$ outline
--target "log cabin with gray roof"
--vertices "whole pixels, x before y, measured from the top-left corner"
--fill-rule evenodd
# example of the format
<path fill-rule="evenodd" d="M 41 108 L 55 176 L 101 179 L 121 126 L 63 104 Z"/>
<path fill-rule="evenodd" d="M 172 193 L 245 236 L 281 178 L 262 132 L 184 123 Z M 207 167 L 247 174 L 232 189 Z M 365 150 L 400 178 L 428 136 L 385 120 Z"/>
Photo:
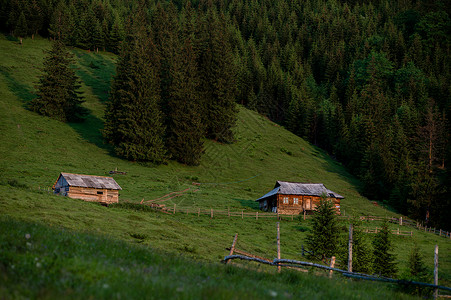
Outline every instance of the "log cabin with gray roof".
<path fill-rule="evenodd" d="M 52 188 L 54 193 L 76 199 L 79 199 L 91 202 L 98 202 L 103 204 L 118 203 L 119 191 L 122 189 L 112 177 L 98 176 L 67 173 L 61 173 Z"/>
<path fill-rule="evenodd" d="M 312 213 L 320 201 L 322 197 L 332 201 L 336 210 L 337 214 L 340 214 L 340 202 L 344 197 L 328 189 L 321 183 L 301 183 L 295 182 L 277 181 L 273 190 L 264 195 L 256 200 L 260 205 L 260 209 L 264 211 L 276 212 L 280 214 L 286 214 L 291 215 L 303 213 L 304 211 L 308 214 Z"/>

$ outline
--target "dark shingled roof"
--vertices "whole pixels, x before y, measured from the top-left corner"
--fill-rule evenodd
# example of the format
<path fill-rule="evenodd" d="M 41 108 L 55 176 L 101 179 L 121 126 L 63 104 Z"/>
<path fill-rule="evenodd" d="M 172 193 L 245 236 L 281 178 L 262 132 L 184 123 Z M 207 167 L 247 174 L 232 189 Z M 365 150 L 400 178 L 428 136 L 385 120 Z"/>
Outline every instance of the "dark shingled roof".
<path fill-rule="evenodd" d="M 81 187 L 90 188 L 106 189 L 117 190 L 123 190 L 112 177 L 97 176 L 66 173 L 61 173 L 61 174 L 67 182 L 69 186 Z"/>
<path fill-rule="evenodd" d="M 332 198 L 343 199 L 344 197 L 326 188 L 324 184 L 300 183 L 293 182 L 277 181 L 274 189 L 255 201 L 259 201 L 265 198 L 272 196 L 276 194 L 291 195 L 297 195 L 316 196 L 321 197 L 324 193 L 328 197 Z"/>

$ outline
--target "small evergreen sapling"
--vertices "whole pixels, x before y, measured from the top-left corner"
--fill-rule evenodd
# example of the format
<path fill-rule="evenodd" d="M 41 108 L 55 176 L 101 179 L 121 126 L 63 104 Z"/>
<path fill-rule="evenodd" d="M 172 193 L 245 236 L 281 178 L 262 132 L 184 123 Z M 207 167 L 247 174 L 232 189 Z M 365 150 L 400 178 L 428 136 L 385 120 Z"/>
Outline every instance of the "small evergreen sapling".
<path fill-rule="evenodd" d="M 366 233 L 363 232 L 362 227 L 361 221 L 356 218 L 352 220 L 353 228 L 353 246 L 352 259 L 353 257 L 352 268 L 353 272 L 356 272 L 370 274 L 372 273 L 373 253 L 370 242 Z M 344 262 L 348 262 L 348 241 L 349 237 L 348 226 L 345 226 L 342 231 L 343 233 L 340 240 L 339 260 Z"/>
<path fill-rule="evenodd" d="M 324 198 L 322 198 L 319 205 L 316 207 L 314 216 L 312 220 L 312 231 L 308 234 L 306 242 L 309 251 L 313 252 L 315 257 L 320 257 L 323 261 L 326 257 L 330 257 L 336 255 L 339 235 L 337 218 L 335 209 L 332 202 Z"/>
<path fill-rule="evenodd" d="M 373 244 L 373 269 L 374 273 L 380 276 L 387 277 L 396 277 L 397 273 L 397 269 L 394 254 L 390 252 L 393 251 L 393 246 L 391 238 L 391 234 L 389 229 L 387 223 L 383 223 L 381 231 L 376 234 L 372 244 Z"/>
<path fill-rule="evenodd" d="M 409 266 L 408 274 L 405 275 L 406 279 L 410 281 L 424 282 L 426 283 L 431 282 L 431 276 L 427 273 L 427 268 L 424 262 L 424 258 L 421 254 L 418 245 L 415 243 L 410 253 L 408 262 Z M 418 286 L 407 285 L 405 290 L 410 293 L 421 296 L 426 296 L 431 294 L 432 292 L 431 288 L 429 288 Z"/>

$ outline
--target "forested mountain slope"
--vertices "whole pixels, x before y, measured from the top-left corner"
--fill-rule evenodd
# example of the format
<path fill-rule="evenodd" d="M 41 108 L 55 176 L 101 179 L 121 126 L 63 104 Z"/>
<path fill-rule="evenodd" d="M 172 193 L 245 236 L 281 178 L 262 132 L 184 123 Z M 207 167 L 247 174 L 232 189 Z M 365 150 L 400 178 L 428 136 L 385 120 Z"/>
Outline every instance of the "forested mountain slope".
<path fill-rule="evenodd" d="M 96 295 L 101 298 L 122 293 L 116 289 L 107 289 L 103 286 L 138 287 L 129 293 L 138 299 L 146 289 L 155 293 L 176 293 L 174 282 L 186 277 L 185 292 L 210 296 L 211 276 L 219 276 L 236 288 L 236 295 L 245 295 L 244 282 L 264 286 L 259 297 L 272 297 L 267 290 L 273 275 L 262 272 L 264 279 L 247 270 L 249 281 L 239 275 L 239 284 L 233 281 L 238 277 L 225 275 L 239 271 L 214 267 L 210 269 L 197 261 L 175 261 L 168 266 L 165 253 L 170 252 L 213 263 L 223 258 L 234 234 L 238 232 L 240 248 L 265 256 L 273 256 L 275 252 L 274 236 L 275 220 L 269 219 L 211 217 L 180 213 L 174 215 L 116 207 L 103 207 L 96 204 L 55 196 L 46 192 L 61 171 L 77 173 L 103 175 L 112 170 L 125 171 L 126 175 L 113 175 L 122 188 L 120 201 L 138 202 L 158 198 L 172 192 L 190 189 L 184 195 L 165 201 L 166 207 L 216 209 L 256 213 L 257 208 L 254 200 L 270 190 L 277 179 L 308 182 L 322 182 L 329 188 L 346 197 L 341 203 L 344 214 L 356 216 L 367 215 L 392 216 L 396 214 L 360 195 L 362 184 L 322 150 L 255 112 L 240 106 L 234 133 L 235 142 L 226 144 L 204 139 L 205 152 L 199 166 L 189 166 L 172 161 L 159 165 L 143 162 L 132 162 L 116 156 L 112 147 L 104 142 L 101 132 L 106 104 L 117 57 L 108 53 L 95 53 L 75 48 L 69 51 L 75 55 L 75 71 L 82 81 L 81 89 L 89 114 L 83 123 L 64 123 L 36 114 L 28 109 L 28 103 L 36 96 L 34 87 L 42 73 L 41 66 L 51 42 L 39 37 L 24 39 L 21 44 L 9 36 L 1 36 L 0 41 L 0 103 L 4 109 L 0 110 L 0 196 L 1 226 L 8 230 L 2 232 L 2 268 L 12 263 L 18 272 L 6 267 L 8 285 L 0 287 L 0 294 L 8 295 L 27 290 L 26 296 L 48 293 L 52 295 Z M 450 283 L 449 240 L 414 229 L 413 237 L 394 236 L 397 264 L 403 273 L 408 267 L 409 251 L 415 242 L 419 244 L 431 275 L 432 271 L 433 245 L 440 244 L 440 284 Z M 281 222 L 283 257 L 299 259 L 302 245 L 310 227 L 310 221 L 286 220 Z M 279 284 L 275 291 L 283 298 L 299 293 L 327 297 L 316 288 L 317 279 L 308 275 L 282 275 L 290 277 L 295 284 Z M 354 283 L 351 288 L 334 294 L 344 298 L 365 296 L 403 297 L 385 286 L 375 285 L 374 290 Z M 192 292 L 197 283 L 192 278 L 209 278 L 197 292 Z M 128 285 L 118 283 L 116 275 L 135 279 Z M 300 291 L 297 287 L 301 283 L 314 288 Z M 222 285 L 217 295 L 230 295 Z M 124 258 L 124 248 L 134 253 L 128 258 Z M 149 276 L 149 264 L 155 270 L 162 270 Z M 371 222 L 364 225 L 373 228 L 380 224 Z M 38 265 L 49 271 L 43 275 Z M 342 282 L 337 280 L 338 290 L 342 290 Z M 105 281 L 92 281 L 93 275 Z M 99 234 L 109 237 L 97 239 Z M 135 247 L 134 242 L 145 245 Z"/>
<path fill-rule="evenodd" d="M 37 33 L 61 38 L 68 45 L 94 50 L 104 49 L 118 53 L 121 44 L 128 43 L 126 30 L 134 11 L 142 8 L 157 46 L 165 53 L 162 61 L 167 65 L 161 70 L 169 70 L 180 61 L 173 56 L 183 44 L 176 42 L 189 26 L 187 15 L 192 22 L 199 24 L 209 18 L 209 24 L 222 23 L 222 27 L 210 26 L 210 37 L 221 27 L 221 40 L 227 42 L 222 48 L 231 58 L 233 69 L 228 71 L 236 79 L 227 91 L 233 91 L 237 102 L 249 108 L 256 110 L 300 136 L 319 146 L 335 157 L 364 182 L 363 193 L 373 199 L 384 200 L 400 211 L 431 225 L 449 226 L 447 211 L 450 211 L 450 171 L 447 167 L 451 151 L 449 142 L 451 103 L 450 48 L 451 30 L 450 7 L 446 1 L 245 1 L 235 0 L 214 2 L 202 1 L 170 2 L 160 1 L 68 0 L 41 0 L 31 1 L 7 0 L 0 3 L 1 27 L 17 36 L 29 36 Z M 201 40 L 206 27 L 196 26 L 202 30 L 192 32 L 193 41 Z M 183 154 L 172 153 L 175 158 Z"/>

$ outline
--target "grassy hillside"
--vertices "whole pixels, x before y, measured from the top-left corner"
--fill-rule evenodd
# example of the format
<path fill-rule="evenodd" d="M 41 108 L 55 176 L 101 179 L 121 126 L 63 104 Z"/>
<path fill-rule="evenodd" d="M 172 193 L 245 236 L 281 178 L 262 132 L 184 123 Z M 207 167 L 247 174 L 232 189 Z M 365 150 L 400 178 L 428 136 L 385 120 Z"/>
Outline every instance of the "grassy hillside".
<path fill-rule="evenodd" d="M 197 192 L 167 203 L 192 206 L 248 208 L 255 207 L 254 200 L 273 188 L 276 180 L 311 182 L 322 182 L 330 189 L 346 197 L 342 206 L 346 213 L 385 215 L 387 210 L 376 207 L 358 194 L 359 182 L 349 175 L 340 164 L 330 158 L 322 151 L 252 111 L 240 109 L 236 132 L 236 143 L 228 145 L 205 141 L 205 154 L 199 167 L 190 167 L 171 162 L 167 165 L 153 166 L 124 161 L 111 155 L 111 148 L 103 143 L 101 133 L 104 106 L 107 96 L 109 83 L 114 73 L 114 57 L 108 54 L 101 55 L 73 49 L 77 59 L 77 73 L 83 81 L 83 88 L 87 107 L 92 111 L 86 122 L 78 124 L 63 124 L 28 111 L 23 108 L 31 98 L 43 58 L 42 50 L 47 49 L 50 44 L 45 40 L 25 40 L 23 47 L 2 37 L 0 41 L 0 49 L 3 54 L 0 60 L 2 79 L 0 83 L 0 93 L 3 109 L 1 113 L 2 143 L 0 147 L 1 160 L 0 169 L 7 175 L 7 179 L 14 179 L 33 188 L 51 187 L 61 171 L 88 174 L 103 175 L 114 168 L 127 172 L 127 176 L 116 176 L 116 180 L 123 188 L 121 200 L 137 201 L 157 198 L 167 193 L 192 187 L 192 182 L 204 183 Z"/>
<path fill-rule="evenodd" d="M 53 299 L 70 298 L 119 299 L 275 299 L 306 297 L 310 299 L 365 299 L 379 297 L 388 297 L 392 299 L 411 299 L 406 295 L 395 292 L 388 286 L 366 282 L 351 282 L 343 278 L 329 279 L 288 270 L 277 276 L 272 269 L 268 273 L 255 270 L 245 270 L 231 266 L 204 263 L 200 263 L 185 257 L 152 250 L 145 246 L 126 243 L 103 236 L 76 233 L 72 231 L 21 222 L 2 217 L 0 221 L 0 226 L 5 229 L 0 232 L 0 298 L 30 298 Z M 11 264 L 5 266 L 1 262 L 6 260 Z"/>
<path fill-rule="evenodd" d="M 161 255 L 162 251 L 202 261 L 217 262 L 227 254 L 225 247 L 229 246 L 235 233 L 239 233 L 238 248 L 271 258 L 275 257 L 275 219 L 208 218 L 182 214 L 170 215 L 149 211 L 138 211 L 115 207 L 106 208 L 99 205 L 53 195 L 41 190 L 52 186 L 60 172 L 102 175 L 111 170 L 127 171 L 127 175 L 116 175 L 115 180 L 123 187 L 119 201 L 137 202 L 157 198 L 169 193 L 190 188 L 188 193 L 165 202 L 167 206 L 210 208 L 255 211 L 257 206 L 254 200 L 272 189 L 276 180 L 322 182 L 330 189 L 344 196 L 341 209 L 348 215 L 367 215 L 394 216 L 393 212 L 371 202 L 359 194 L 359 182 L 345 171 L 343 167 L 320 150 L 252 111 L 241 108 L 236 129 L 236 143 L 228 145 L 205 141 L 205 154 L 199 167 L 189 167 L 172 162 L 159 166 L 129 162 L 114 156 L 110 147 L 102 142 L 101 133 L 104 105 L 114 69 L 115 56 L 108 54 L 99 54 L 73 49 L 77 62 L 77 73 L 83 81 L 82 87 L 90 114 L 86 122 L 78 124 L 64 124 L 35 114 L 25 109 L 27 103 L 32 98 L 33 86 L 37 80 L 44 55 L 42 51 L 50 46 L 44 39 L 25 40 L 23 46 L 0 36 L 0 140 L 0 213 L 8 218 L 2 220 L 2 226 L 9 229 L 1 233 L 9 236 L 14 242 L 2 243 L 2 249 L 24 246 L 15 237 L 23 236 L 30 226 L 47 234 L 64 227 L 79 239 L 94 238 L 111 243 L 112 248 L 130 247 L 147 255 Z M 414 231 L 414 238 L 394 236 L 401 271 L 406 270 L 408 254 L 414 242 L 419 243 L 428 265 L 432 268 L 433 246 L 438 242 L 440 249 L 440 284 L 451 284 L 451 241 L 421 232 Z M 301 245 L 309 228 L 309 221 L 281 221 L 282 237 L 282 257 L 300 259 Z M 181 265 L 189 263 L 195 272 L 219 272 L 217 276 L 225 276 L 224 267 L 199 265 L 186 258 L 181 258 Z M 191 277 L 178 271 L 164 279 L 163 290 L 176 288 L 170 281 L 176 277 Z M 128 277 L 128 272 L 120 271 L 120 265 L 113 264 L 100 277 L 116 272 L 118 277 Z M 62 241 L 46 239 L 41 245 L 54 242 L 65 250 L 71 248 Z M 95 283 L 84 288 L 97 296 L 106 296 L 111 294 L 95 294 Z M 232 297 L 244 293 L 247 284 L 243 284 Z M 50 252 L 38 252 L 31 255 L 47 257 Z M 92 270 L 96 266 L 88 263 L 83 270 Z M 92 246 L 84 257 L 94 253 L 96 246 Z M 144 276 L 139 269 L 131 278 Z M 7 277 L 14 281 L 15 275 L 6 271 Z M 194 280 L 189 278 L 186 286 L 194 285 Z M 366 225 L 373 228 L 379 224 L 373 222 Z M 267 285 L 272 280 L 279 280 L 272 276 L 267 279 Z M 131 260 L 124 262 L 130 266 L 136 263 Z M 111 261 L 106 259 L 103 263 L 109 266 Z M 287 289 L 294 289 L 294 285 L 287 285 Z M 376 290 L 385 288 L 375 284 Z M 224 286 L 224 298 L 228 295 Z M 145 278 L 140 283 L 147 284 Z M 367 296 L 378 292 L 371 291 Z"/>

